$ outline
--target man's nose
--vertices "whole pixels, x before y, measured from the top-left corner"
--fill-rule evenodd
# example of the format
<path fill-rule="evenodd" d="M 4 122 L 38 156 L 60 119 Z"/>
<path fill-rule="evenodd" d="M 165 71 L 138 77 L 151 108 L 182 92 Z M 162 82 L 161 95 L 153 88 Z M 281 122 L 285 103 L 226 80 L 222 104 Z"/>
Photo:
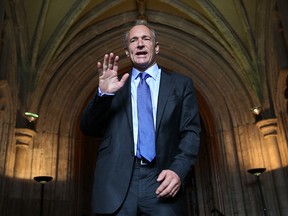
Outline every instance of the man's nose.
<path fill-rule="evenodd" d="M 143 41 L 144 40 L 140 39 L 138 41 L 138 47 L 143 47 L 144 46 Z"/>

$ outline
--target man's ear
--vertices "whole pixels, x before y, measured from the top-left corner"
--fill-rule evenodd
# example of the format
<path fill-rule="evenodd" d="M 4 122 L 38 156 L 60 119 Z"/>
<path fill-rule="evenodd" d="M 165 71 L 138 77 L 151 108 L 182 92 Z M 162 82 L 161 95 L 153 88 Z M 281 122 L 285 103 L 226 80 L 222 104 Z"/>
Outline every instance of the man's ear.
<path fill-rule="evenodd" d="M 127 50 L 125 50 L 125 53 L 128 58 L 129 56 L 129 51 Z"/>
<path fill-rule="evenodd" d="M 159 42 L 156 42 L 155 45 L 155 54 L 158 54 L 160 50 Z"/>

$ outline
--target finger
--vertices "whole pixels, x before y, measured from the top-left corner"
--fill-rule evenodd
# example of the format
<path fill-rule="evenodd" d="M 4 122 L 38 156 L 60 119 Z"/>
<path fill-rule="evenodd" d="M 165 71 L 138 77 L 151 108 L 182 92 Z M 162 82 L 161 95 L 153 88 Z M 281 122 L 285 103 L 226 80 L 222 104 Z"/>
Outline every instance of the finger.
<path fill-rule="evenodd" d="M 119 57 L 120 56 L 116 56 L 114 60 L 113 67 L 112 69 L 115 71 L 118 71 Z"/>
<path fill-rule="evenodd" d="M 103 66 L 102 64 L 103 68 L 103 71 L 106 71 L 108 68 L 108 64 L 109 58 L 108 54 L 105 54 L 103 60 Z"/>
<path fill-rule="evenodd" d="M 110 53 L 109 57 L 108 68 L 108 69 L 112 70 L 114 65 L 114 61 L 115 57 L 114 59 L 114 53 Z"/>
<path fill-rule="evenodd" d="M 170 180 L 166 179 L 160 184 L 161 185 L 157 188 L 156 193 L 156 194 L 160 196 L 164 194 L 164 192 L 169 185 L 170 184 Z"/>
<path fill-rule="evenodd" d="M 176 185 L 174 185 L 168 195 L 170 197 L 174 197 L 177 193 L 179 190 L 179 184 L 176 183 Z"/>
<path fill-rule="evenodd" d="M 179 190 L 179 185 L 176 184 L 176 185 L 172 183 L 170 183 L 159 195 L 158 193 L 158 197 L 165 197 L 163 198 L 170 197 L 174 197 L 177 193 Z"/>
<path fill-rule="evenodd" d="M 170 177 L 166 177 L 165 179 L 161 184 L 156 191 L 156 194 L 160 197 L 165 197 L 172 196 L 176 194 L 179 188 L 180 184 L 181 183 L 177 180 L 178 179 L 172 176 L 168 176 Z"/>
<path fill-rule="evenodd" d="M 178 194 L 179 188 L 178 186 L 177 188 L 175 188 L 172 195 L 171 194 L 172 197 L 176 196 L 177 192 Z"/>
<path fill-rule="evenodd" d="M 101 72 L 103 72 L 102 67 L 102 66 L 101 62 L 97 62 L 97 71 L 100 77 L 103 73 Z"/>
<path fill-rule="evenodd" d="M 160 188 L 160 193 L 158 193 L 158 197 L 166 197 L 170 195 L 170 193 L 174 193 L 172 192 L 173 190 L 173 186 L 170 182 L 167 186 L 167 182 L 164 186 L 162 192 Z M 164 183 L 163 181 L 162 185 Z"/>

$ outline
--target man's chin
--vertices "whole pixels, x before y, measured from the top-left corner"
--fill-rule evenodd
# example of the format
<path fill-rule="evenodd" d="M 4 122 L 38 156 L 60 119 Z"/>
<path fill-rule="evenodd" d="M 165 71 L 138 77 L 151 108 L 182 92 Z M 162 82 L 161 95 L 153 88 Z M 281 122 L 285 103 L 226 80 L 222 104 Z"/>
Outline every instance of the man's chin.
<path fill-rule="evenodd" d="M 149 66 L 149 64 L 147 63 L 137 63 L 133 65 L 135 66 L 134 67 L 140 70 L 144 70 L 148 68 Z"/>

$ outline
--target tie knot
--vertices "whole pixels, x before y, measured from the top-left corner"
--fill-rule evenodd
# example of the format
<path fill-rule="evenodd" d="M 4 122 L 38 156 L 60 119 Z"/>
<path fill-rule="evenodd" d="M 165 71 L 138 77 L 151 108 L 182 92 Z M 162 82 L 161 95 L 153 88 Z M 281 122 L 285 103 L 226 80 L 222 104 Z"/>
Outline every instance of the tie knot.
<path fill-rule="evenodd" d="M 144 72 L 140 72 L 139 75 L 140 79 L 142 80 L 146 80 L 150 75 L 148 73 Z"/>

